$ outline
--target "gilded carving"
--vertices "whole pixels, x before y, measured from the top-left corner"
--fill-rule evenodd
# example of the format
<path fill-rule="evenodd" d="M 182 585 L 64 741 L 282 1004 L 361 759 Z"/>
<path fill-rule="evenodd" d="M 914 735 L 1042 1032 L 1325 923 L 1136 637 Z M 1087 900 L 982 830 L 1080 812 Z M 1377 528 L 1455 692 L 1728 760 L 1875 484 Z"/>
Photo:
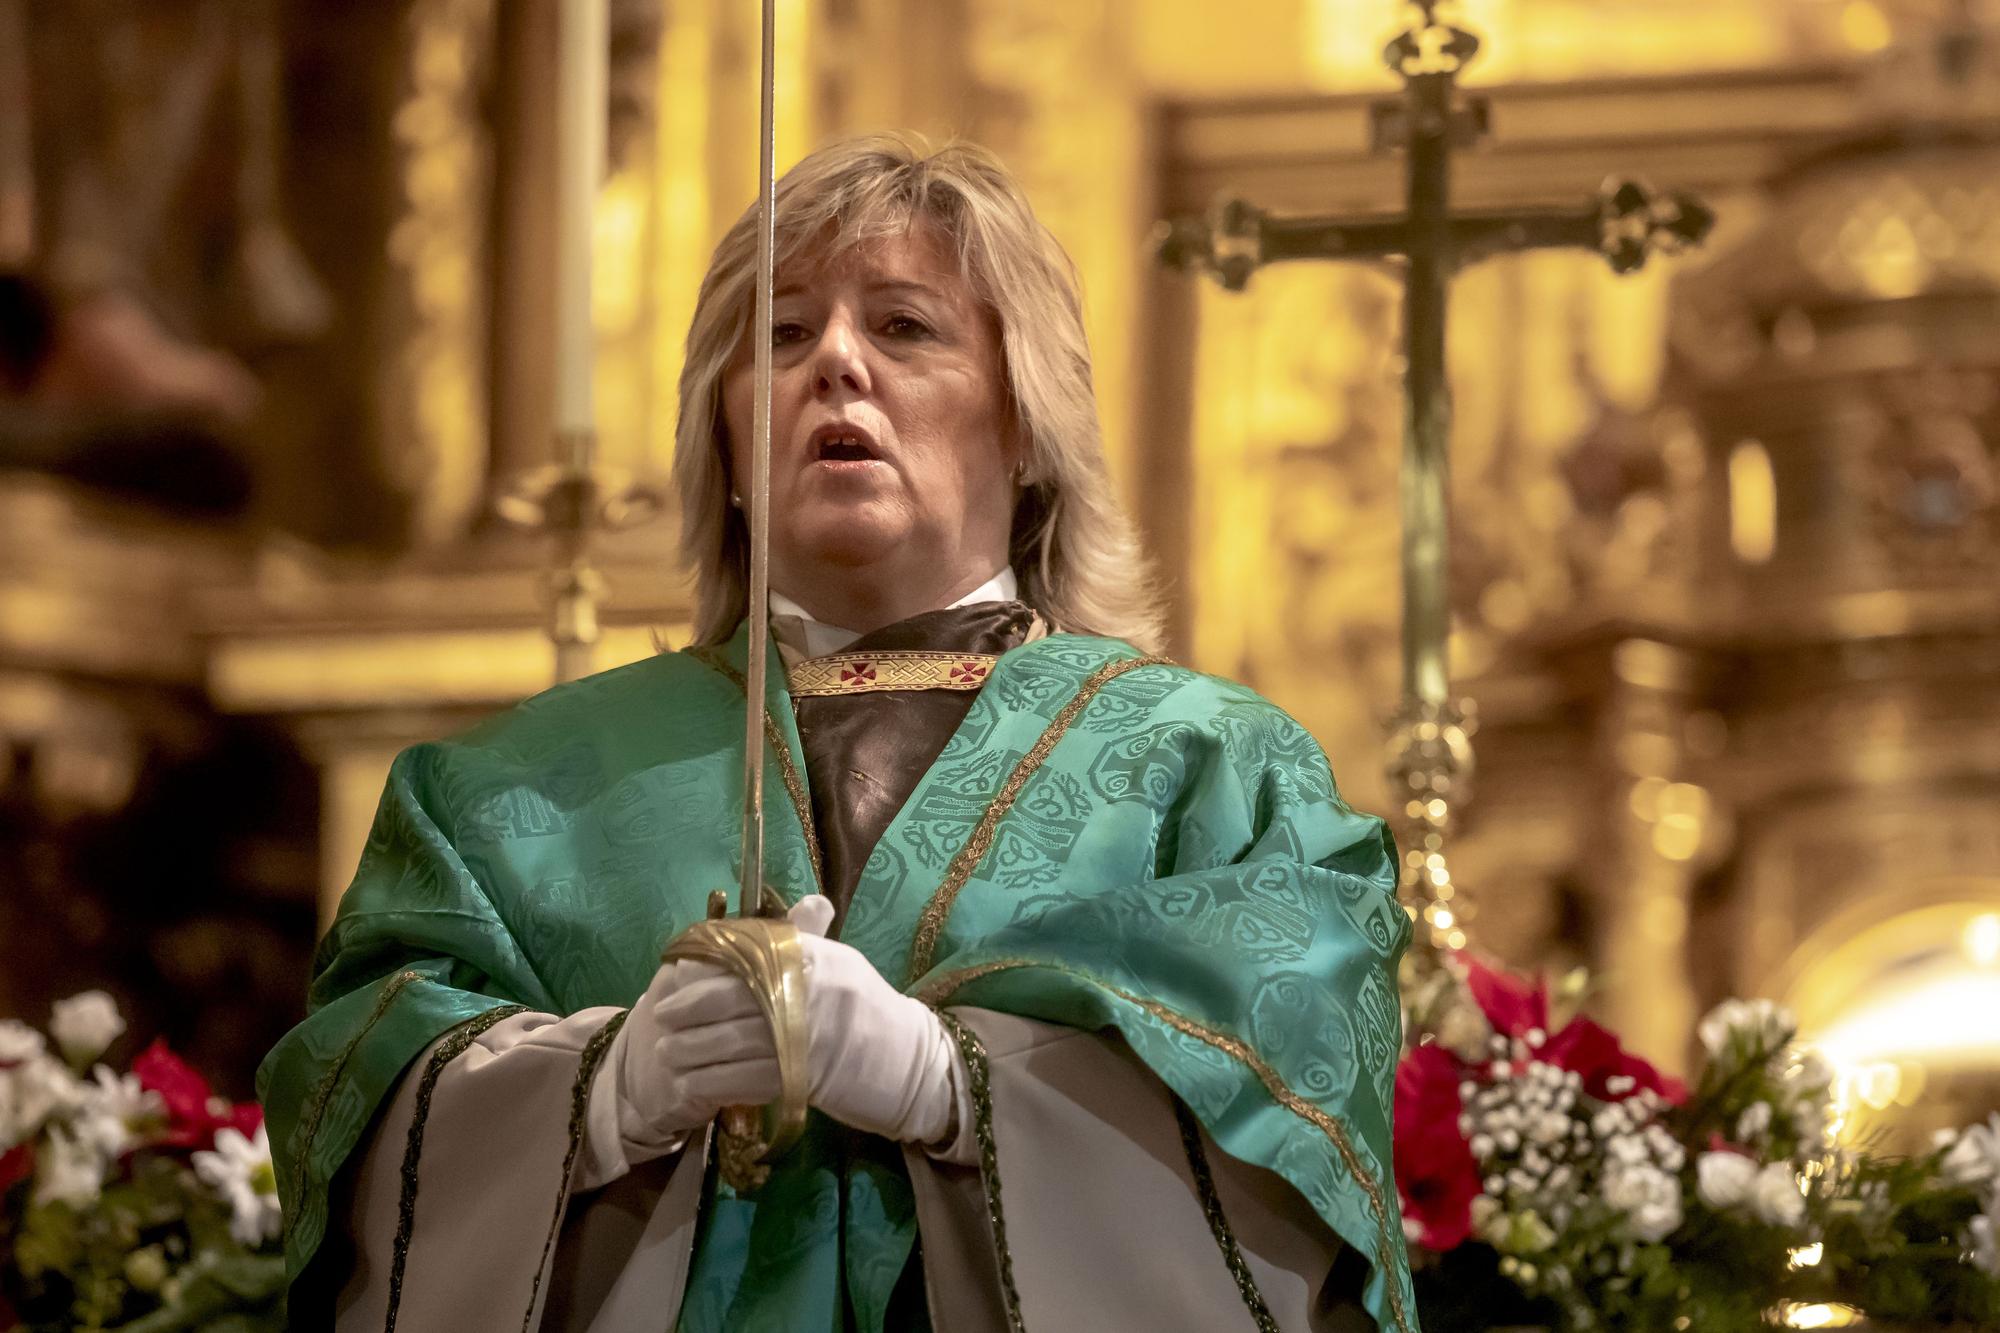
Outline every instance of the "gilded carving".
<path fill-rule="evenodd" d="M 486 284 L 487 212 L 490 195 L 490 151 L 482 121 L 482 82 L 491 51 L 492 0 L 415 0 L 405 18 L 401 98 L 392 122 L 401 213 L 388 235 L 389 285 L 383 310 L 396 351 L 376 366 L 382 464 L 413 505 L 412 529 L 418 544 L 434 545 L 459 536 L 480 507 L 487 470 Z"/>

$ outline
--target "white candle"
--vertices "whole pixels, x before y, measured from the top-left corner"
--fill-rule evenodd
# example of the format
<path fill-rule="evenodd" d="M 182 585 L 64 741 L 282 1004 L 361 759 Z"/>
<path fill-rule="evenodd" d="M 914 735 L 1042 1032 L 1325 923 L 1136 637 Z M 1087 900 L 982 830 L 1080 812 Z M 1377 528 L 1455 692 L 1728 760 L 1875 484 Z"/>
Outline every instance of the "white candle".
<path fill-rule="evenodd" d="M 560 436 L 587 434 L 594 428 L 592 381 L 594 357 L 591 269 L 594 207 L 604 168 L 607 107 L 608 20 L 607 0 L 557 0 L 559 15 L 556 134 L 557 144 L 556 386 L 555 425 Z"/>

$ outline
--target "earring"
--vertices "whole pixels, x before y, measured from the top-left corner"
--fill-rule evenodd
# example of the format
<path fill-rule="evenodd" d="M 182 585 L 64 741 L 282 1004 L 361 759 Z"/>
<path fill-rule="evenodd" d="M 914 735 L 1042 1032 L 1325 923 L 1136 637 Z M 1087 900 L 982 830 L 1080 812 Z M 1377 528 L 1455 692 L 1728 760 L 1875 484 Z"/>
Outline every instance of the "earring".
<path fill-rule="evenodd" d="M 732 507 L 740 510 L 743 506 L 743 500 L 739 493 L 732 492 L 730 496 L 730 500 Z"/>

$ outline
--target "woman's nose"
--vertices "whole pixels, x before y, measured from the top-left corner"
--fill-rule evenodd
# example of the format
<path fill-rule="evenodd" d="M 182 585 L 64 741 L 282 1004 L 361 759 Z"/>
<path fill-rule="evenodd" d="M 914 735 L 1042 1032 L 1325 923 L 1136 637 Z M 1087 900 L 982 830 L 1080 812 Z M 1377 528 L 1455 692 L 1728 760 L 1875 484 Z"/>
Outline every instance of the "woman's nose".
<path fill-rule="evenodd" d="M 841 316 L 828 322 L 815 346 L 811 367 L 814 395 L 823 397 L 841 394 L 866 394 L 870 389 L 869 376 L 863 352 L 864 344 L 852 322 Z"/>

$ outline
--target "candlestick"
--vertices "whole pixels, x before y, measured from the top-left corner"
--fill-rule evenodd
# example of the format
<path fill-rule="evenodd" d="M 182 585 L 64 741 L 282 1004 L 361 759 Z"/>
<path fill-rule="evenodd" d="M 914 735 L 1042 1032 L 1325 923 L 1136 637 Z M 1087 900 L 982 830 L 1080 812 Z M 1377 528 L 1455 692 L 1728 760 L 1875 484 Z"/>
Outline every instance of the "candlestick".
<path fill-rule="evenodd" d="M 547 578 L 550 612 L 547 631 L 554 646 L 557 680 L 573 680 L 592 671 L 606 582 L 595 567 L 592 548 L 596 535 L 647 523 L 662 510 L 667 496 L 663 484 L 601 467 L 597 462 L 593 393 L 592 247 L 596 197 L 604 169 L 609 41 L 607 0 L 556 0 L 558 20 L 556 102 L 555 462 L 520 475 L 495 500 L 495 511 L 508 522 L 551 536 L 554 562 Z"/>

